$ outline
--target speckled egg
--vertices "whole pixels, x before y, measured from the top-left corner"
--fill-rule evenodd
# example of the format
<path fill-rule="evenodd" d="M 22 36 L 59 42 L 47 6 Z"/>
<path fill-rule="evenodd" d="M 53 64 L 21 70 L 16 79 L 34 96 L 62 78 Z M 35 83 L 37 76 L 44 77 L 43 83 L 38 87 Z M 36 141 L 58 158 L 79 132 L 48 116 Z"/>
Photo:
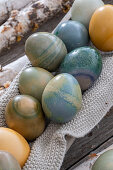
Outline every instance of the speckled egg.
<path fill-rule="evenodd" d="M 92 169 L 93 170 L 113 170 L 113 150 L 108 150 L 110 151 L 107 151 L 101 155 L 100 156 L 96 161 L 93 166 Z"/>
<path fill-rule="evenodd" d="M 101 56 L 98 51 L 90 47 L 82 47 L 75 50 L 74 50 L 68 54 L 66 56 L 59 68 L 58 73 L 69 73 L 73 75 L 78 81 L 82 90 L 86 90 L 90 87 L 91 87 L 94 82 L 99 76 L 101 72 L 102 68 L 102 60 Z"/>
<path fill-rule="evenodd" d="M 9 153 L 4 151 L 0 151 L 0 170 L 21 170 L 21 168 L 19 164 L 15 158 L 14 157 L 14 156 Z"/>
<path fill-rule="evenodd" d="M 32 140 L 41 135 L 45 128 L 45 121 L 42 110 L 41 106 L 37 99 L 36 99 L 33 97 L 26 95 L 19 95 L 15 97 L 8 103 L 8 104 L 6 108 L 5 116 L 8 127 L 14 130 L 15 130 L 23 136 L 28 140 Z"/>
<path fill-rule="evenodd" d="M 32 96 L 36 98 L 40 101 L 41 101 L 43 91 L 47 84 L 54 76 L 49 72 L 42 68 L 36 67 L 32 67 L 25 69 L 21 74 L 19 80 L 19 89 L 21 94 L 24 94 Z"/>
<path fill-rule="evenodd" d="M 61 39 L 60 39 L 56 36 L 50 33 L 43 32 L 39 32 L 30 36 L 26 41 L 25 46 L 25 50 L 26 54 L 31 62 L 33 66 L 36 66 L 44 68 L 47 70 L 51 71 L 55 71 L 60 64 L 63 59 L 67 53 L 67 50 L 64 44 Z"/>
<path fill-rule="evenodd" d="M 60 74 L 54 77 L 47 85 L 43 93 L 42 98 L 42 105 L 45 115 L 51 120 L 57 123 L 64 123 L 70 121 L 76 114 L 81 108 L 82 98 L 81 90 L 79 85 L 77 81 L 72 75 L 65 73 L 64 74 Z"/>
<path fill-rule="evenodd" d="M 103 1 L 101 0 L 75 0 L 72 7 L 71 12 L 71 16 L 72 20 L 81 22 L 83 24 L 88 28 L 89 26 L 89 24 L 91 17 L 95 11 L 95 10 L 104 5 Z"/>
<path fill-rule="evenodd" d="M 30 152 L 30 148 L 29 145 L 22 135 L 21 135 L 15 131 L 11 129 L 2 127 L 0 127 L 0 150 L 6 151 L 12 154 L 16 159 L 19 163 L 21 167 L 22 168 L 27 160 L 28 157 Z"/>
<path fill-rule="evenodd" d="M 89 27 L 89 32 L 91 40 L 93 43 L 99 50 L 104 51 L 113 51 L 113 5 L 104 5 L 106 6 L 100 7 L 100 8 L 96 10 L 91 19 Z"/>
<path fill-rule="evenodd" d="M 79 47 L 86 46 L 88 44 L 89 38 L 88 32 L 84 25 L 79 22 L 75 21 L 67 21 L 63 23 L 62 23 L 59 25 L 58 26 L 54 32 L 54 34 L 58 36 L 64 43 L 65 44 L 68 51 L 69 52 L 70 52 L 75 49 Z"/>

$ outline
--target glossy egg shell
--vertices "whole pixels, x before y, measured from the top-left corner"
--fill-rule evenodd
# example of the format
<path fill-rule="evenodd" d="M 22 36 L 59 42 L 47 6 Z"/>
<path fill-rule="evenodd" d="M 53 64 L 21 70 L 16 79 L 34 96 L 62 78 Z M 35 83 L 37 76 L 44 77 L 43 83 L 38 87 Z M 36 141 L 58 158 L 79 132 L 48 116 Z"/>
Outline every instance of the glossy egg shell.
<path fill-rule="evenodd" d="M 96 161 L 93 166 L 92 169 L 93 170 L 113 170 L 113 150 L 108 150 L 110 151 L 107 151 L 101 155 L 100 156 Z"/>
<path fill-rule="evenodd" d="M 43 32 L 39 32 L 30 36 L 26 41 L 25 46 L 25 50 L 26 54 L 31 62 L 33 66 L 41 67 L 46 69 L 47 70 L 51 71 L 55 71 L 67 53 L 67 50 L 63 42 L 56 36 L 50 33 Z"/>
<path fill-rule="evenodd" d="M 18 162 L 17 161 L 14 156 L 9 153 L 4 151 L 0 151 L 0 170 L 21 170 L 21 168 Z"/>
<path fill-rule="evenodd" d="M 23 136 L 28 140 L 32 140 L 41 135 L 45 128 L 45 121 L 41 106 L 37 99 L 36 99 L 33 97 L 26 95 L 19 95 L 15 97 L 14 97 L 8 104 L 6 108 L 5 116 L 6 120 L 6 122 L 9 128 L 13 129 L 19 133 Z"/>
<path fill-rule="evenodd" d="M 71 12 L 71 16 L 72 20 L 81 22 L 81 23 L 85 25 L 87 29 L 89 27 L 89 23 L 92 16 L 95 11 L 95 10 L 104 5 L 103 1 L 101 0 L 75 0 L 72 7 Z"/>
<path fill-rule="evenodd" d="M 81 90 L 79 85 L 77 81 L 72 75 L 66 73 L 64 74 L 60 74 L 53 78 L 47 85 L 43 93 L 42 98 L 42 105 L 45 115 L 51 120 L 57 123 L 64 123 L 70 121 L 76 114 L 80 109 L 81 107 L 82 99 Z"/>
<path fill-rule="evenodd" d="M 89 27 L 89 32 L 91 40 L 93 43 L 99 50 L 104 51 L 113 51 L 113 28 L 112 30 L 113 26 L 113 5 L 106 5 L 96 10 L 91 19 Z"/>
<path fill-rule="evenodd" d="M 36 98 L 41 102 L 42 95 L 43 91 L 47 84 L 54 76 L 49 72 L 44 69 L 37 67 L 32 67 L 25 69 L 21 74 L 19 80 L 19 89 L 21 94 L 24 94 L 32 96 Z"/>
<path fill-rule="evenodd" d="M 97 78 L 98 78 L 101 72 L 102 68 L 102 60 L 101 56 L 98 52 L 98 51 L 90 47 L 82 47 L 75 50 L 74 50 L 68 54 L 66 56 L 59 68 L 58 73 L 68 73 L 73 75 L 78 81 L 82 90 L 84 91 L 85 90 L 92 86 L 92 85 Z"/>
<path fill-rule="evenodd" d="M 86 46 L 88 44 L 89 38 L 88 32 L 84 25 L 76 21 L 67 21 L 62 23 L 56 28 L 56 31 L 55 29 L 54 34 L 60 38 L 64 43 L 65 44 L 68 51 L 69 52 L 70 52 L 75 49 L 79 47 Z"/>
<path fill-rule="evenodd" d="M 19 163 L 21 167 L 23 167 L 25 163 L 26 162 L 30 152 L 30 148 L 27 142 L 24 138 L 24 137 L 20 135 L 20 134 L 13 130 L 12 129 L 0 127 L 0 150 L 3 150 L 8 152 L 12 154 L 16 159 Z"/>

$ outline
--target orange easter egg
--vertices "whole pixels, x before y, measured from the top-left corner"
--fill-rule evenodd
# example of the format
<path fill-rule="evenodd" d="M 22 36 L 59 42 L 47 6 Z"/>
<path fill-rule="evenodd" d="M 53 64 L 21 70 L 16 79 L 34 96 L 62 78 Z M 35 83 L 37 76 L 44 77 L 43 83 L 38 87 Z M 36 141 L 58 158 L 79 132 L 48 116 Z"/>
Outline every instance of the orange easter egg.
<path fill-rule="evenodd" d="M 30 148 L 27 142 L 24 138 L 24 137 L 20 135 L 20 134 L 13 130 L 12 129 L 0 127 L 0 150 L 6 151 L 12 154 L 16 159 L 19 163 L 22 168 L 23 166 L 27 160 L 28 157 L 30 152 Z"/>
<path fill-rule="evenodd" d="M 104 6 L 97 9 L 94 13 L 90 21 L 89 28 L 89 32 L 91 40 L 93 43 L 99 50 L 104 51 L 112 51 L 113 49 L 113 5 L 104 5 Z"/>

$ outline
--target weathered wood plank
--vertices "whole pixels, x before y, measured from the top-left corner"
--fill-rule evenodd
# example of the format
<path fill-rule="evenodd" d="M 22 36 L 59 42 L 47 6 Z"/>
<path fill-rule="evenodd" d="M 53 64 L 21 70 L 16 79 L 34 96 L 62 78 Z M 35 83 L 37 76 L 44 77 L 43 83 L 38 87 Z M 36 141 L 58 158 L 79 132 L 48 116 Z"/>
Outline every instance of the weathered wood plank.
<path fill-rule="evenodd" d="M 80 163 L 80 159 L 81 160 L 85 157 L 91 152 L 93 151 L 101 145 L 106 141 L 113 136 L 113 107 L 108 114 L 106 116 L 99 124 L 99 125 L 95 127 L 91 133 L 82 138 L 76 139 L 75 140 L 75 141 L 71 147 L 68 151 L 65 157 L 63 164 L 61 168 L 61 170 L 65 170 L 70 168 L 74 165 L 79 165 L 76 163 Z"/>
<path fill-rule="evenodd" d="M 4 66 L 14 61 L 18 58 L 19 58 L 24 55 L 25 55 L 24 50 L 24 45 L 27 38 L 31 33 L 31 32 L 26 35 L 25 36 L 20 42 L 18 42 L 11 46 L 11 48 L 2 52 L 2 54 L 0 54 L 0 63 L 3 67 Z M 48 22 L 41 26 L 40 27 L 36 32 L 38 31 L 51 32 L 52 32 L 52 31 L 58 24 L 64 16 L 65 14 L 63 13 L 58 14 L 55 18 L 54 18 L 48 21 Z M 33 31 L 32 33 L 34 33 Z"/>
<path fill-rule="evenodd" d="M 111 139 L 106 142 L 97 149 L 92 152 L 91 154 L 95 154 L 98 156 L 92 157 L 90 156 L 92 155 L 90 155 L 87 156 L 78 163 L 81 165 L 77 166 L 77 164 L 70 168 L 69 170 L 90 170 L 95 161 L 100 155 L 106 151 L 111 150 L 109 149 L 113 149 L 113 136 Z"/>

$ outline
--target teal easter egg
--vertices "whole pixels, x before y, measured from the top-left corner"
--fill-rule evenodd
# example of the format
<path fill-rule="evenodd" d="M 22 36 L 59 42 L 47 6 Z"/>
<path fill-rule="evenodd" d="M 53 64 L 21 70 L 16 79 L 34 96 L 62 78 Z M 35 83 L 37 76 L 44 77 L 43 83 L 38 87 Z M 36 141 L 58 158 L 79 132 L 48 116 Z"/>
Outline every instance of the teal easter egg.
<path fill-rule="evenodd" d="M 92 169 L 93 170 L 113 170 L 113 149 L 105 152 L 101 155 L 100 156 L 96 161 L 93 166 Z"/>
<path fill-rule="evenodd" d="M 0 151 L 0 170 L 21 170 L 21 168 L 19 164 L 15 158 L 16 157 L 12 157 L 14 156 L 12 155 L 8 152 L 4 151 Z"/>
<path fill-rule="evenodd" d="M 25 69 L 21 74 L 19 80 L 19 89 L 21 94 L 24 94 L 32 96 L 36 98 L 37 98 L 40 102 L 42 98 L 42 94 L 44 90 L 44 89 L 48 83 L 54 76 L 49 72 L 42 68 L 36 67 L 32 67 Z"/>
<path fill-rule="evenodd" d="M 92 86 L 93 84 L 98 78 L 101 73 L 102 69 L 102 58 L 98 51 L 90 47 L 83 47 L 76 49 L 71 52 L 68 54 L 66 56 L 59 68 L 58 73 L 68 73 L 73 75 L 78 81 L 82 90 L 86 90 Z"/>
<path fill-rule="evenodd" d="M 36 66 L 44 68 L 50 71 L 55 71 L 58 67 L 63 59 L 67 53 L 67 50 L 64 44 L 61 39 L 60 39 L 56 36 L 50 33 L 42 32 L 37 32 L 39 33 L 35 33 L 29 37 L 26 41 L 25 46 L 25 52 L 26 54 L 33 66 Z"/>
<path fill-rule="evenodd" d="M 68 52 L 70 52 L 75 49 L 79 47 L 86 46 L 88 44 L 89 38 L 88 32 L 84 25 L 79 22 L 75 21 L 68 21 L 64 22 L 59 25 L 58 26 L 55 30 L 54 33 L 56 35 L 63 41 L 66 46 Z"/>
<path fill-rule="evenodd" d="M 18 95 L 11 99 L 7 105 L 5 113 L 6 124 L 7 122 L 8 127 L 16 131 L 26 138 L 26 139 L 31 141 L 32 140 L 36 139 L 37 137 L 41 135 L 45 128 L 45 120 L 42 109 L 41 105 L 38 100 L 33 97 L 32 97 L 28 95 Z"/>
<path fill-rule="evenodd" d="M 45 115 L 51 120 L 57 123 L 64 123 L 70 121 L 76 114 L 81 108 L 82 98 L 81 90 L 79 85 L 77 81 L 72 75 L 65 73 L 64 74 L 60 74 L 54 77 L 47 85 L 43 93 L 42 98 L 42 105 Z"/>
<path fill-rule="evenodd" d="M 71 18 L 72 20 L 81 22 L 82 24 L 86 26 L 87 29 L 89 27 L 89 23 L 92 16 L 96 9 L 97 9 L 104 5 L 103 1 L 101 0 L 75 0 L 71 9 Z"/>

